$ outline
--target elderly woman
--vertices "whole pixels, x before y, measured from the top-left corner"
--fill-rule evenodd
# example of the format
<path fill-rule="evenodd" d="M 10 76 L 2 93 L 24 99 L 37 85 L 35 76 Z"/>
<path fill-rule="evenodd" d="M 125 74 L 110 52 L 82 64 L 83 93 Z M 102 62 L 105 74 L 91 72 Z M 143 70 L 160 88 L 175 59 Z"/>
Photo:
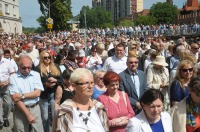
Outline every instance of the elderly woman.
<path fill-rule="evenodd" d="M 94 87 L 94 91 L 92 97 L 93 99 L 97 99 L 100 95 L 104 93 L 107 89 L 103 82 L 103 78 L 106 72 L 102 70 L 98 70 L 96 71 L 95 71 L 93 75 L 94 79 L 95 86 Z"/>
<path fill-rule="evenodd" d="M 137 115 L 131 119 L 130 119 L 128 124 L 126 128 L 126 132 L 172 132 L 172 124 L 170 115 L 166 112 L 162 112 L 163 108 L 164 97 L 160 90 L 156 89 L 148 89 L 143 95 L 140 100 L 141 105 L 143 110 Z M 181 132 L 183 131 L 178 131 Z"/>
<path fill-rule="evenodd" d="M 108 118 L 109 126 L 109 132 L 125 132 L 125 129 L 129 119 L 133 117 L 134 115 L 134 111 L 133 111 L 127 94 L 118 90 L 119 88 L 119 84 L 120 78 L 118 74 L 112 71 L 109 71 L 104 75 L 103 80 L 104 83 L 107 88 L 107 91 L 103 94 L 98 97 L 98 100 L 104 104 L 107 109 L 106 110 Z"/>
<path fill-rule="evenodd" d="M 107 118 L 105 110 L 105 107 L 100 102 L 91 99 L 92 93 L 93 95 L 94 82 L 92 73 L 88 70 L 84 68 L 78 68 L 72 73 L 70 77 L 70 81 L 72 85 L 75 90 L 75 95 L 72 99 L 68 99 L 63 102 L 55 113 L 55 115 L 53 127 L 53 132 L 84 132 L 88 131 L 99 132 L 108 132 Z"/>
<path fill-rule="evenodd" d="M 188 83 L 189 83 L 192 76 L 193 76 L 194 70 L 194 66 L 192 62 L 188 60 L 184 60 L 180 62 L 177 69 L 176 76 L 174 80 L 171 85 L 170 90 L 170 97 L 171 105 L 173 105 L 178 102 L 179 102 L 189 95 L 188 87 Z"/>
<path fill-rule="evenodd" d="M 181 101 L 177 103 L 173 106 L 171 110 L 171 114 L 173 126 L 173 132 L 199 132 L 200 130 L 200 120 L 199 122 L 200 117 L 199 113 L 200 113 L 199 109 L 200 99 L 200 77 L 194 77 L 193 79 L 192 77 L 188 85 L 189 92 L 189 96 L 185 98 Z"/>
<path fill-rule="evenodd" d="M 147 75 L 147 82 L 148 88 L 150 88 L 159 89 L 163 94 L 165 99 L 164 100 L 164 110 L 168 111 L 170 109 L 169 92 L 168 88 L 169 82 L 169 74 L 168 70 L 165 66 L 169 65 L 165 62 L 165 57 L 158 55 L 160 56 L 156 56 L 156 59 L 152 62 L 153 64 L 153 66 L 148 68 Z"/>
<path fill-rule="evenodd" d="M 88 69 L 93 73 L 94 72 L 97 70 L 103 69 L 102 68 L 102 59 L 101 58 L 97 53 L 96 47 L 92 47 L 91 49 L 92 53 L 92 55 L 88 56 L 86 60 L 87 60 L 86 67 Z"/>
<path fill-rule="evenodd" d="M 59 68 L 59 67 L 54 64 L 53 59 L 51 55 L 48 51 L 44 51 L 40 53 L 40 60 L 39 64 L 36 68 L 35 70 L 40 73 L 41 79 L 42 82 L 44 87 L 44 91 L 42 93 L 41 91 L 40 99 L 39 103 L 42 115 L 42 117 L 44 129 L 45 132 L 49 132 L 49 122 L 53 116 L 54 112 L 54 94 L 58 85 L 62 82 L 61 76 L 61 72 Z M 51 114 L 53 115 L 49 116 L 49 102 L 50 104 Z"/>

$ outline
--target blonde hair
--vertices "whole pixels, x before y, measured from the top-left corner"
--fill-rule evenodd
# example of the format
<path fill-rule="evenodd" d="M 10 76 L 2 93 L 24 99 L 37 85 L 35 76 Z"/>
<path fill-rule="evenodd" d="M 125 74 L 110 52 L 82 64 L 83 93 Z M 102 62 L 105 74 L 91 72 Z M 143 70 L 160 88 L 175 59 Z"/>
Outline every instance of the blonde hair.
<path fill-rule="evenodd" d="M 184 84 L 186 83 L 184 78 L 183 77 L 181 73 L 181 69 L 189 65 L 193 68 L 193 75 L 194 73 L 194 66 L 192 62 L 188 60 L 182 60 L 179 64 L 177 68 L 177 71 L 175 79 L 179 81 L 182 88 L 184 88 Z"/>
<path fill-rule="evenodd" d="M 82 78 L 86 75 L 88 75 L 93 76 L 91 72 L 92 71 L 87 70 L 89 69 L 83 68 L 76 68 L 78 69 L 74 70 L 70 77 L 70 82 L 75 83 L 79 82 L 81 78 Z"/>
<path fill-rule="evenodd" d="M 104 76 L 106 72 L 107 71 L 102 70 L 98 70 L 94 72 L 93 75 L 94 80 L 95 82 L 97 78 L 101 75 L 103 75 Z"/>
<path fill-rule="evenodd" d="M 56 76 L 60 76 L 61 74 L 59 70 L 53 62 L 53 57 L 52 57 L 49 52 L 45 51 L 42 51 L 40 54 L 40 62 L 39 63 L 40 73 L 43 78 L 44 75 L 48 76 L 47 70 L 46 70 L 44 62 L 44 56 L 47 52 L 49 55 L 50 56 L 51 56 L 51 63 L 50 61 L 49 68 L 50 72 L 51 70 L 51 75 Z"/>

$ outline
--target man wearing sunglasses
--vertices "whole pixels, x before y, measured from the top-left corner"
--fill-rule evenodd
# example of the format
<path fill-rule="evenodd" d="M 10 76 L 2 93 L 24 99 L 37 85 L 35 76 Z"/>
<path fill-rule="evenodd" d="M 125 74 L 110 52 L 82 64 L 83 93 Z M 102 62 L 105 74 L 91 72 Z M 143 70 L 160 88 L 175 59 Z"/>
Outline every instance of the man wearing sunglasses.
<path fill-rule="evenodd" d="M 12 99 L 15 105 L 14 106 L 13 112 L 14 124 L 14 131 L 20 131 L 27 132 L 32 131 L 39 132 L 43 132 L 43 128 L 41 116 L 40 108 L 38 104 L 40 95 L 42 93 L 40 92 L 44 90 L 41 80 L 40 74 L 37 72 L 31 70 L 32 66 L 32 59 L 27 55 L 21 55 L 18 61 L 18 65 L 19 69 L 17 73 L 13 74 L 10 78 L 10 82 L 9 89 L 11 96 Z"/>
<path fill-rule="evenodd" d="M 0 51 L 0 130 L 2 130 L 4 125 L 4 127 L 9 127 L 10 124 L 8 119 L 11 109 L 12 99 L 11 101 L 10 95 L 8 89 L 9 80 L 9 76 L 15 72 L 14 68 L 10 65 L 12 65 L 10 61 L 4 58 L 3 57 L 4 52 L 1 48 Z"/>

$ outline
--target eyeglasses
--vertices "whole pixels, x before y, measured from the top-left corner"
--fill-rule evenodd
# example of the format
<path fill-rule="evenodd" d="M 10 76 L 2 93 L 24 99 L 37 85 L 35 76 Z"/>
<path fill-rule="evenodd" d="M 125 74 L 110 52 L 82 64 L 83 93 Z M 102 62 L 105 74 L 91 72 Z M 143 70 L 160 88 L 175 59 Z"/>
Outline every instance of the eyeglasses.
<path fill-rule="evenodd" d="M 91 51 L 94 52 L 98 52 L 96 51 Z"/>
<path fill-rule="evenodd" d="M 188 68 L 190 69 L 181 69 L 182 72 L 189 72 L 187 71 L 192 72 L 193 72 L 193 68 Z"/>
<path fill-rule="evenodd" d="M 48 57 L 44 57 L 44 59 L 51 59 L 51 56 L 46 56 Z"/>
<path fill-rule="evenodd" d="M 94 84 L 94 82 L 87 82 L 83 83 L 75 83 L 76 85 L 80 85 L 84 87 L 89 87 L 90 85 L 93 86 Z"/>
<path fill-rule="evenodd" d="M 21 67 L 22 70 L 26 70 L 27 69 L 29 70 L 33 67 Z"/>
<path fill-rule="evenodd" d="M 103 78 L 101 77 L 98 78 L 101 80 L 103 80 Z"/>
<path fill-rule="evenodd" d="M 129 62 L 129 64 L 133 64 L 134 63 L 134 64 L 138 64 L 138 61 L 133 61 L 133 62 Z"/>
<path fill-rule="evenodd" d="M 192 47 L 192 49 L 198 50 L 200 48 Z"/>

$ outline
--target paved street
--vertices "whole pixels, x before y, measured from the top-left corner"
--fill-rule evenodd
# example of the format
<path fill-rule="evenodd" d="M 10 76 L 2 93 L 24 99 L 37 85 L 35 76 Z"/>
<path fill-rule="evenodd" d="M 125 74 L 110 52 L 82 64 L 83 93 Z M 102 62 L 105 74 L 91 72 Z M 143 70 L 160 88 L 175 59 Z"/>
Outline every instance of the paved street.
<path fill-rule="evenodd" d="M 1 130 L 0 131 L 1 132 L 12 132 L 13 124 L 13 113 L 11 111 L 10 120 L 10 127 L 5 128 L 7 127 L 5 127 Z"/>

